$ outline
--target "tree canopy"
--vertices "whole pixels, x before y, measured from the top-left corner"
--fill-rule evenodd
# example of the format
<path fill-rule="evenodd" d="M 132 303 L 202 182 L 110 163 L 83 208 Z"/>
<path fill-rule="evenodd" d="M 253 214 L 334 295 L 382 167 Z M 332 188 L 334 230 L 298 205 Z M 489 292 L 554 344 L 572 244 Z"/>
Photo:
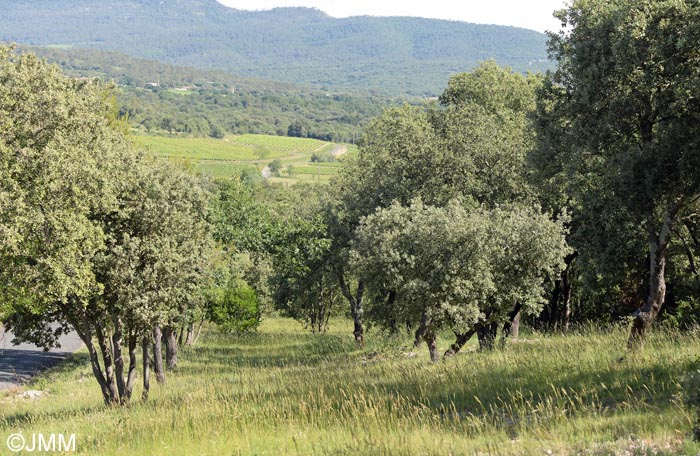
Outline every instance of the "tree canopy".
<path fill-rule="evenodd" d="M 200 298 L 199 280 L 206 268 L 208 249 L 207 195 L 194 177 L 167 162 L 154 163 L 137 153 L 123 133 L 123 123 L 117 118 L 110 87 L 66 78 L 55 66 L 49 66 L 32 55 L 15 56 L 10 49 L 2 49 L 0 57 L 0 153 L 0 203 L 0 231 L 3 235 L 0 251 L 2 290 L 2 321 L 12 327 L 15 337 L 49 347 L 56 344 L 58 336 L 72 327 L 88 347 L 92 368 L 107 403 L 129 402 L 135 381 L 137 344 L 143 341 L 144 369 L 148 370 L 148 348 L 154 326 L 179 324 Z M 129 364 L 127 373 L 121 345 L 127 345 Z M 146 393 L 148 374 L 143 373 Z"/>
<path fill-rule="evenodd" d="M 613 248 L 647 244 L 634 260 L 621 267 L 625 270 L 634 269 L 634 261 L 646 261 L 644 282 L 649 290 L 644 304 L 637 310 L 631 344 L 641 338 L 659 313 L 666 296 L 667 261 L 675 228 L 680 220 L 692 213 L 700 191 L 700 166 L 698 150 L 698 101 L 695 94 L 700 83 L 700 55 L 697 48 L 700 9 L 696 3 L 681 1 L 638 1 L 617 0 L 610 2 L 577 1 L 557 15 L 568 28 L 550 37 L 550 54 L 559 62 L 556 71 L 548 75 L 540 100 L 539 119 L 542 156 L 538 162 L 549 169 L 544 179 L 559 182 L 571 205 L 581 214 L 581 247 L 594 245 L 591 240 L 604 238 L 606 230 L 623 235 Z"/>

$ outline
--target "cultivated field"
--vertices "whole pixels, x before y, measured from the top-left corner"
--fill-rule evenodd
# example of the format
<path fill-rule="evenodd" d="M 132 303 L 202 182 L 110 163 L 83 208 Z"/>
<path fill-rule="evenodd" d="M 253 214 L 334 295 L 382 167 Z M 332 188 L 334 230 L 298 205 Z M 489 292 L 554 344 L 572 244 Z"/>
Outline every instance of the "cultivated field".
<path fill-rule="evenodd" d="M 219 178 L 225 178 L 247 172 L 262 176 L 263 170 L 275 160 L 279 160 L 282 166 L 278 173 L 269 175 L 270 181 L 291 184 L 299 182 L 310 183 L 326 183 L 337 172 L 342 158 L 356 151 L 356 146 L 344 145 L 312 139 L 247 134 L 249 135 L 229 136 L 223 139 L 154 136 L 136 135 L 132 136 L 136 145 L 160 157 L 191 161 L 201 172 Z M 321 156 L 335 155 L 338 161 L 326 162 L 311 162 L 313 154 Z"/>
<path fill-rule="evenodd" d="M 410 339 L 370 332 L 367 346 L 359 349 L 352 340 L 350 321 L 334 320 L 328 334 L 312 335 L 291 320 L 277 318 L 264 321 L 257 333 L 234 336 L 208 331 L 197 345 L 179 354 L 179 371 L 169 374 L 166 387 L 152 386 L 150 402 L 141 405 L 136 399 L 130 407 L 105 408 L 84 353 L 58 370 L 40 377 L 30 388 L 48 390 L 48 396 L 33 400 L 15 398 L 16 392 L 0 396 L 0 427 L 2 434 L 42 432 L 75 433 L 77 454 L 103 455 L 360 454 L 679 454 L 696 455 L 700 450 L 688 437 L 692 421 L 678 400 L 679 380 L 697 358 L 700 351 L 699 332 L 682 334 L 672 331 L 654 333 L 641 356 L 628 356 L 623 349 L 628 332 L 625 327 L 605 331 L 589 329 L 566 336 L 523 335 L 520 340 L 492 353 L 477 352 L 470 345 L 458 356 L 433 366 L 427 359 L 425 347 L 411 348 Z M 444 350 L 452 340 L 444 333 L 439 346 Z"/>

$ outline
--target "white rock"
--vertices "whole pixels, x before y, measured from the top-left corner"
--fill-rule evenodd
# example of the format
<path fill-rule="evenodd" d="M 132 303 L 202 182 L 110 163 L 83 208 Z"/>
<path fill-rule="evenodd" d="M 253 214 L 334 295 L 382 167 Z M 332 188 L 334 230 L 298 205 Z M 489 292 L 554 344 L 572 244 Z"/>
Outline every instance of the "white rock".
<path fill-rule="evenodd" d="M 17 395 L 16 396 L 16 397 L 25 399 L 29 399 L 31 400 L 40 398 L 48 393 L 38 390 L 28 390 L 24 392 Z"/>

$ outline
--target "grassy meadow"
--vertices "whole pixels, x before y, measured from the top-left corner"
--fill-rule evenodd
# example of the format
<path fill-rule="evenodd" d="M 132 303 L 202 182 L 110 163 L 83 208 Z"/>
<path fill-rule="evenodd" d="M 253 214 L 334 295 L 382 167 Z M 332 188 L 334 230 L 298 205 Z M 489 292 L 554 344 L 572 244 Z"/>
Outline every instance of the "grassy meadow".
<path fill-rule="evenodd" d="M 61 367 L 45 374 L 25 388 L 48 390 L 48 396 L 33 400 L 16 398 L 17 390 L 0 396 L 0 426 L 2 439 L 13 433 L 76 433 L 76 454 L 182 455 L 289 454 L 310 455 L 405 454 L 594 454 L 699 454 L 700 446 L 689 441 L 691 420 L 678 398 L 680 378 L 700 356 L 700 333 L 655 332 L 641 355 L 629 357 L 624 350 L 627 333 L 625 327 L 604 331 L 589 329 L 565 336 L 524 335 L 520 340 L 492 353 L 475 352 L 474 341 L 461 355 L 435 365 L 429 364 L 425 347 L 412 348 L 408 337 L 392 337 L 370 331 L 366 347 L 357 347 L 350 336 L 351 323 L 336 319 L 327 334 L 311 335 L 294 321 L 275 317 L 264 321 L 257 333 L 238 335 L 207 331 L 197 345 L 181 351 L 178 371 L 169 374 L 166 387 L 153 384 L 147 404 L 135 400 L 129 408 L 105 408 L 83 352 Z M 446 333 L 440 340 L 440 349 L 446 349 L 451 340 Z"/>
<path fill-rule="evenodd" d="M 311 161 L 312 154 L 336 154 L 340 160 L 347 153 L 355 153 L 356 147 L 352 145 L 345 145 L 313 139 L 248 134 L 228 137 L 221 139 L 136 135 L 132 136 L 135 144 L 158 157 L 170 158 L 192 162 L 200 172 L 219 178 L 225 178 L 237 175 L 244 171 L 261 174 L 263 169 L 274 160 L 280 160 L 283 166 L 278 176 L 271 176 L 270 181 L 289 185 L 297 183 L 327 183 L 341 165 L 340 161 L 315 163 Z"/>

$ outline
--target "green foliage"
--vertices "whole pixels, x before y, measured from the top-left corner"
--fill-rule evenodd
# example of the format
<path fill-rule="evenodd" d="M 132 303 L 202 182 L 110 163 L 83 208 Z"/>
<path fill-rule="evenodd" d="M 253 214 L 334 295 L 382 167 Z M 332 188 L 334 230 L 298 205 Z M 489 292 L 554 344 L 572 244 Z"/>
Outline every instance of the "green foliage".
<path fill-rule="evenodd" d="M 0 48 L 0 230 L 3 234 L 0 246 L 0 279 L 17 306 L 27 312 L 52 318 L 56 302 L 66 301 L 71 295 L 79 300 L 87 299 L 101 289 L 88 260 L 102 248 L 105 238 L 104 229 L 92 220 L 95 212 L 115 210 L 119 180 L 111 179 L 134 161 L 125 139 L 115 130 L 110 100 L 103 86 L 65 79 L 57 68 L 45 65 L 34 56 L 15 56 L 9 49 Z M 52 344 L 52 340 L 37 335 L 43 343 Z"/>
<path fill-rule="evenodd" d="M 208 316 L 210 320 L 221 327 L 224 331 L 243 332 L 256 329 L 260 322 L 261 314 L 261 304 L 255 291 L 243 281 L 236 281 L 224 288 L 215 291 L 207 298 L 211 301 L 208 307 Z"/>
<path fill-rule="evenodd" d="M 637 321 L 651 322 L 665 299 L 685 301 L 698 293 L 692 265 L 698 248 L 694 242 L 696 203 L 700 190 L 698 143 L 700 119 L 695 92 L 700 83 L 700 54 L 692 43 L 698 40 L 700 9 L 695 1 L 637 1 L 617 0 L 613 2 L 577 1 L 557 14 L 568 30 L 550 36 L 550 53 L 558 62 L 557 70 L 547 76 L 539 96 L 537 120 L 539 146 L 532 156 L 533 175 L 547 202 L 555 211 L 567 206 L 573 209 L 571 244 L 580 254 L 577 262 L 581 272 L 581 298 L 594 313 L 617 316 L 627 314 L 644 304 Z M 687 217 L 691 229 L 684 227 Z"/>
<path fill-rule="evenodd" d="M 454 106 L 467 103 L 479 105 L 489 112 L 494 113 L 501 112 L 504 108 L 516 113 L 527 113 L 535 110 L 535 91 L 541 83 L 542 77 L 537 74 L 529 74 L 525 77 L 512 71 L 508 68 L 499 66 L 494 60 L 489 60 L 482 63 L 472 71 L 451 76 L 448 85 L 439 98 L 439 102 L 445 106 Z"/>
<path fill-rule="evenodd" d="M 368 215 L 377 207 L 386 207 L 396 200 L 405 205 L 418 196 L 426 204 L 439 206 L 454 198 L 472 199 L 489 206 L 531 199 L 526 179 L 525 158 L 534 141 L 525 119 L 534 103 L 534 88 L 538 83 L 537 78 L 527 78 L 487 61 L 472 73 L 454 76 L 444 98 L 447 108 L 428 111 L 406 105 L 388 110 L 368 125 L 359 156 L 344 169 L 336 184 L 339 188 L 339 201 L 355 213 L 352 217 L 355 224 L 362 215 Z M 519 102 L 509 104 L 503 99 L 492 99 L 489 93 L 519 93 Z"/>
<path fill-rule="evenodd" d="M 511 27 L 405 17 L 382 18 L 370 17 L 331 18 L 317 10 L 302 8 L 289 8 L 252 12 L 227 8 L 213 0 L 203 0 L 169 3 L 111 0 L 98 10 L 87 0 L 40 0 L 13 4 L 0 19 L 4 39 L 30 44 L 96 48 L 117 51 L 176 64 L 227 70 L 240 75 L 312 84 L 323 88 L 344 87 L 371 89 L 387 93 L 436 94 L 452 73 L 472 69 L 480 61 L 490 58 L 523 72 L 548 68 L 544 35 L 534 31 Z M 288 121 L 280 125 L 285 131 L 292 122 Z"/>
<path fill-rule="evenodd" d="M 124 126 L 115 112 L 112 91 L 96 82 L 78 81 L 64 77 L 56 67 L 47 65 L 32 55 L 15 56 L 9 49 L 1 48 L 0 61 L 0 232 L 6 233 L 0 245 L 0 284 L 9 291 L 3 298 L 3 318 L 20 341 L 31 341 L 48 348 L 56 344 L 58 336 L 72 327 L 88 347 L 92 367 L 106 403 L 126 403 L 130 399 L 135 377 L 130 374 L 126 380 L 122 342 L 128 345 L 130 368 L 135 373 L 135 346 L 157 325 L 171 325 L 188 321 L 201 298 L 200 281 L 210 249 L 206 216 L 208 194 L 190 174 L 167 162 L 153 163 L 135 151 L 123 134 Z"/>
<path fill-rule="evenodd" d="M 61 66 L 68 75 L 79 78 L 97 78 L 104 81 L 113 81 L 121 88 L 118 98 L 121 113 L 128 114 L 130 123 L 143 132 L 152 133 L 169 132 L 192 136 L 220 138 L 228 134 L 258 134 L 298 136 L 288 134 L 287 123 L 304 122 L 306 130 L 304 136 L 321 140 L 350 142 L 359 138 L 363 127 L 371 117 L 378 115 L 383 107 L 400 102 L 393 97 L 368 92 L 352 90 L 346 87 L 329 90 L 256 79 L 249 79 L 223 72 L 170 65 L 156 61 L 140 59 L 117 53 L 86 49 L 59 50 L 34 46 L 29 50 Z"/>
<path fill-rule="evenodd" d="M 331 153 L 327 152 L 323 153 L 319 153 L 315 152 L 311 157 L 311 162 L 318 163 L 324 163 L 333 162 L 337 161 L 337 158 Z"/>
<path fill-rule="evenodd" d="M 507 277 L 505 261 L 497 246 L 525 246 L 515 233 L 523 234 L 528 220 L 535 226 L 555 226 L 540 214 L 527 181 L 526 156 L 534 141 L 526 118 L 535 105 L 535 89 L 540 83 L 539 79 L 516 74 L 487 61 L 474 72 L 453 77 L 442 99 L 445 106 L 426 110 L 406 105 L 388 110 L 369 124 L 357 158 L 348 162 L 334 182 L 336 200 L 328 211 L 329 227 L 333 235 L 338 264 L 347 263 L 347 249 L 362 236 L 362 241 L 355 245 L 355 273 L 372 286 L 372 311 L 385 324 L 406 320 L 413 322 L 428 316 L 436 327 L 452 327 L 463 330 L 477 323 L 498 322 L 520 298 L 534 311 L 542 300 L 542 283 L 533 284 L 555 272 L 565 250 L 561 236 L 542 235 L 549 246 L 536 242 L 532 247 L 547 265 L 521 263 L 522 279 L 531 272 L 536 275 L 517 292 L 493 291 L 493 270 Z M 493 263 L 493 269 L 466 262 L 469 253 L 459 247 L 470 250 L 482 262 Z M 495 232 L 499 223 L 508 224 L 513 216 L 514 232 Z M 456 199 L 466 207 L 482 207 L 477 211 L 453 209 Z M 494 233 L 490 241 L 480 239 L 488 232 Z M 498 222 L 491 220 L 497 213 L 504 218 Z M 471 233 L 460 223 L 478 230 Z M 410 288 L 420 282 L 419 292 Z M 530 301 L 531 292 L 539 296 Z M 563 228 L 560 223 L 557 229 L 561 235 Z M 444 270 L 452 264 L 456 270 Z M 412 207 L 418 199 L 422 204 Z M 460 222 L 449 221 L 455 216 Z"/>
<path fill-rule="evenodd" d="M 324 189 L 301 187 L 289 195 L 286 200 L 278 203 L 275 208 L 279 215 L 275 216 L 277 231 L 273 251 L 273 273 L 270 279 L 275 306 L 286 315 L 305 323 L 315 332 L 322 332 L 326 327 L 332 312 L 340 297 L 338 285 L 333 276 L 333 268 L 331 250 L 332 240 L 329 235 L 321 210 Z"/>
<path fill-rule="evenodd" d="M 522 304 L 525 313 L 539 312 L 543 299 L 545 278 L 557 275 L 567 250 L 562 226 L 531 209 L 521 208 L 486 210 L 468 210 L 454 200 L 443 208 L 425 206 L 419 201 L 413 201 L 408 208 L 395 204 L 364 219 L 357 232 L 351 255 L 356 272 L 375 297 L 371 310 L 382 322 L 404 321 L 416 324 L 426 319 L 434 329 L 450 328 L 461 334 L 478 325 L 502 321 L 516 302 Z"/>
<path fill-rule="evenodd" d="M 268 167 L 272 175 L 279 177 L 281 173 L 283 166 L 282 161 L 278 159 L 276 159 L 269 164 Z"/>

